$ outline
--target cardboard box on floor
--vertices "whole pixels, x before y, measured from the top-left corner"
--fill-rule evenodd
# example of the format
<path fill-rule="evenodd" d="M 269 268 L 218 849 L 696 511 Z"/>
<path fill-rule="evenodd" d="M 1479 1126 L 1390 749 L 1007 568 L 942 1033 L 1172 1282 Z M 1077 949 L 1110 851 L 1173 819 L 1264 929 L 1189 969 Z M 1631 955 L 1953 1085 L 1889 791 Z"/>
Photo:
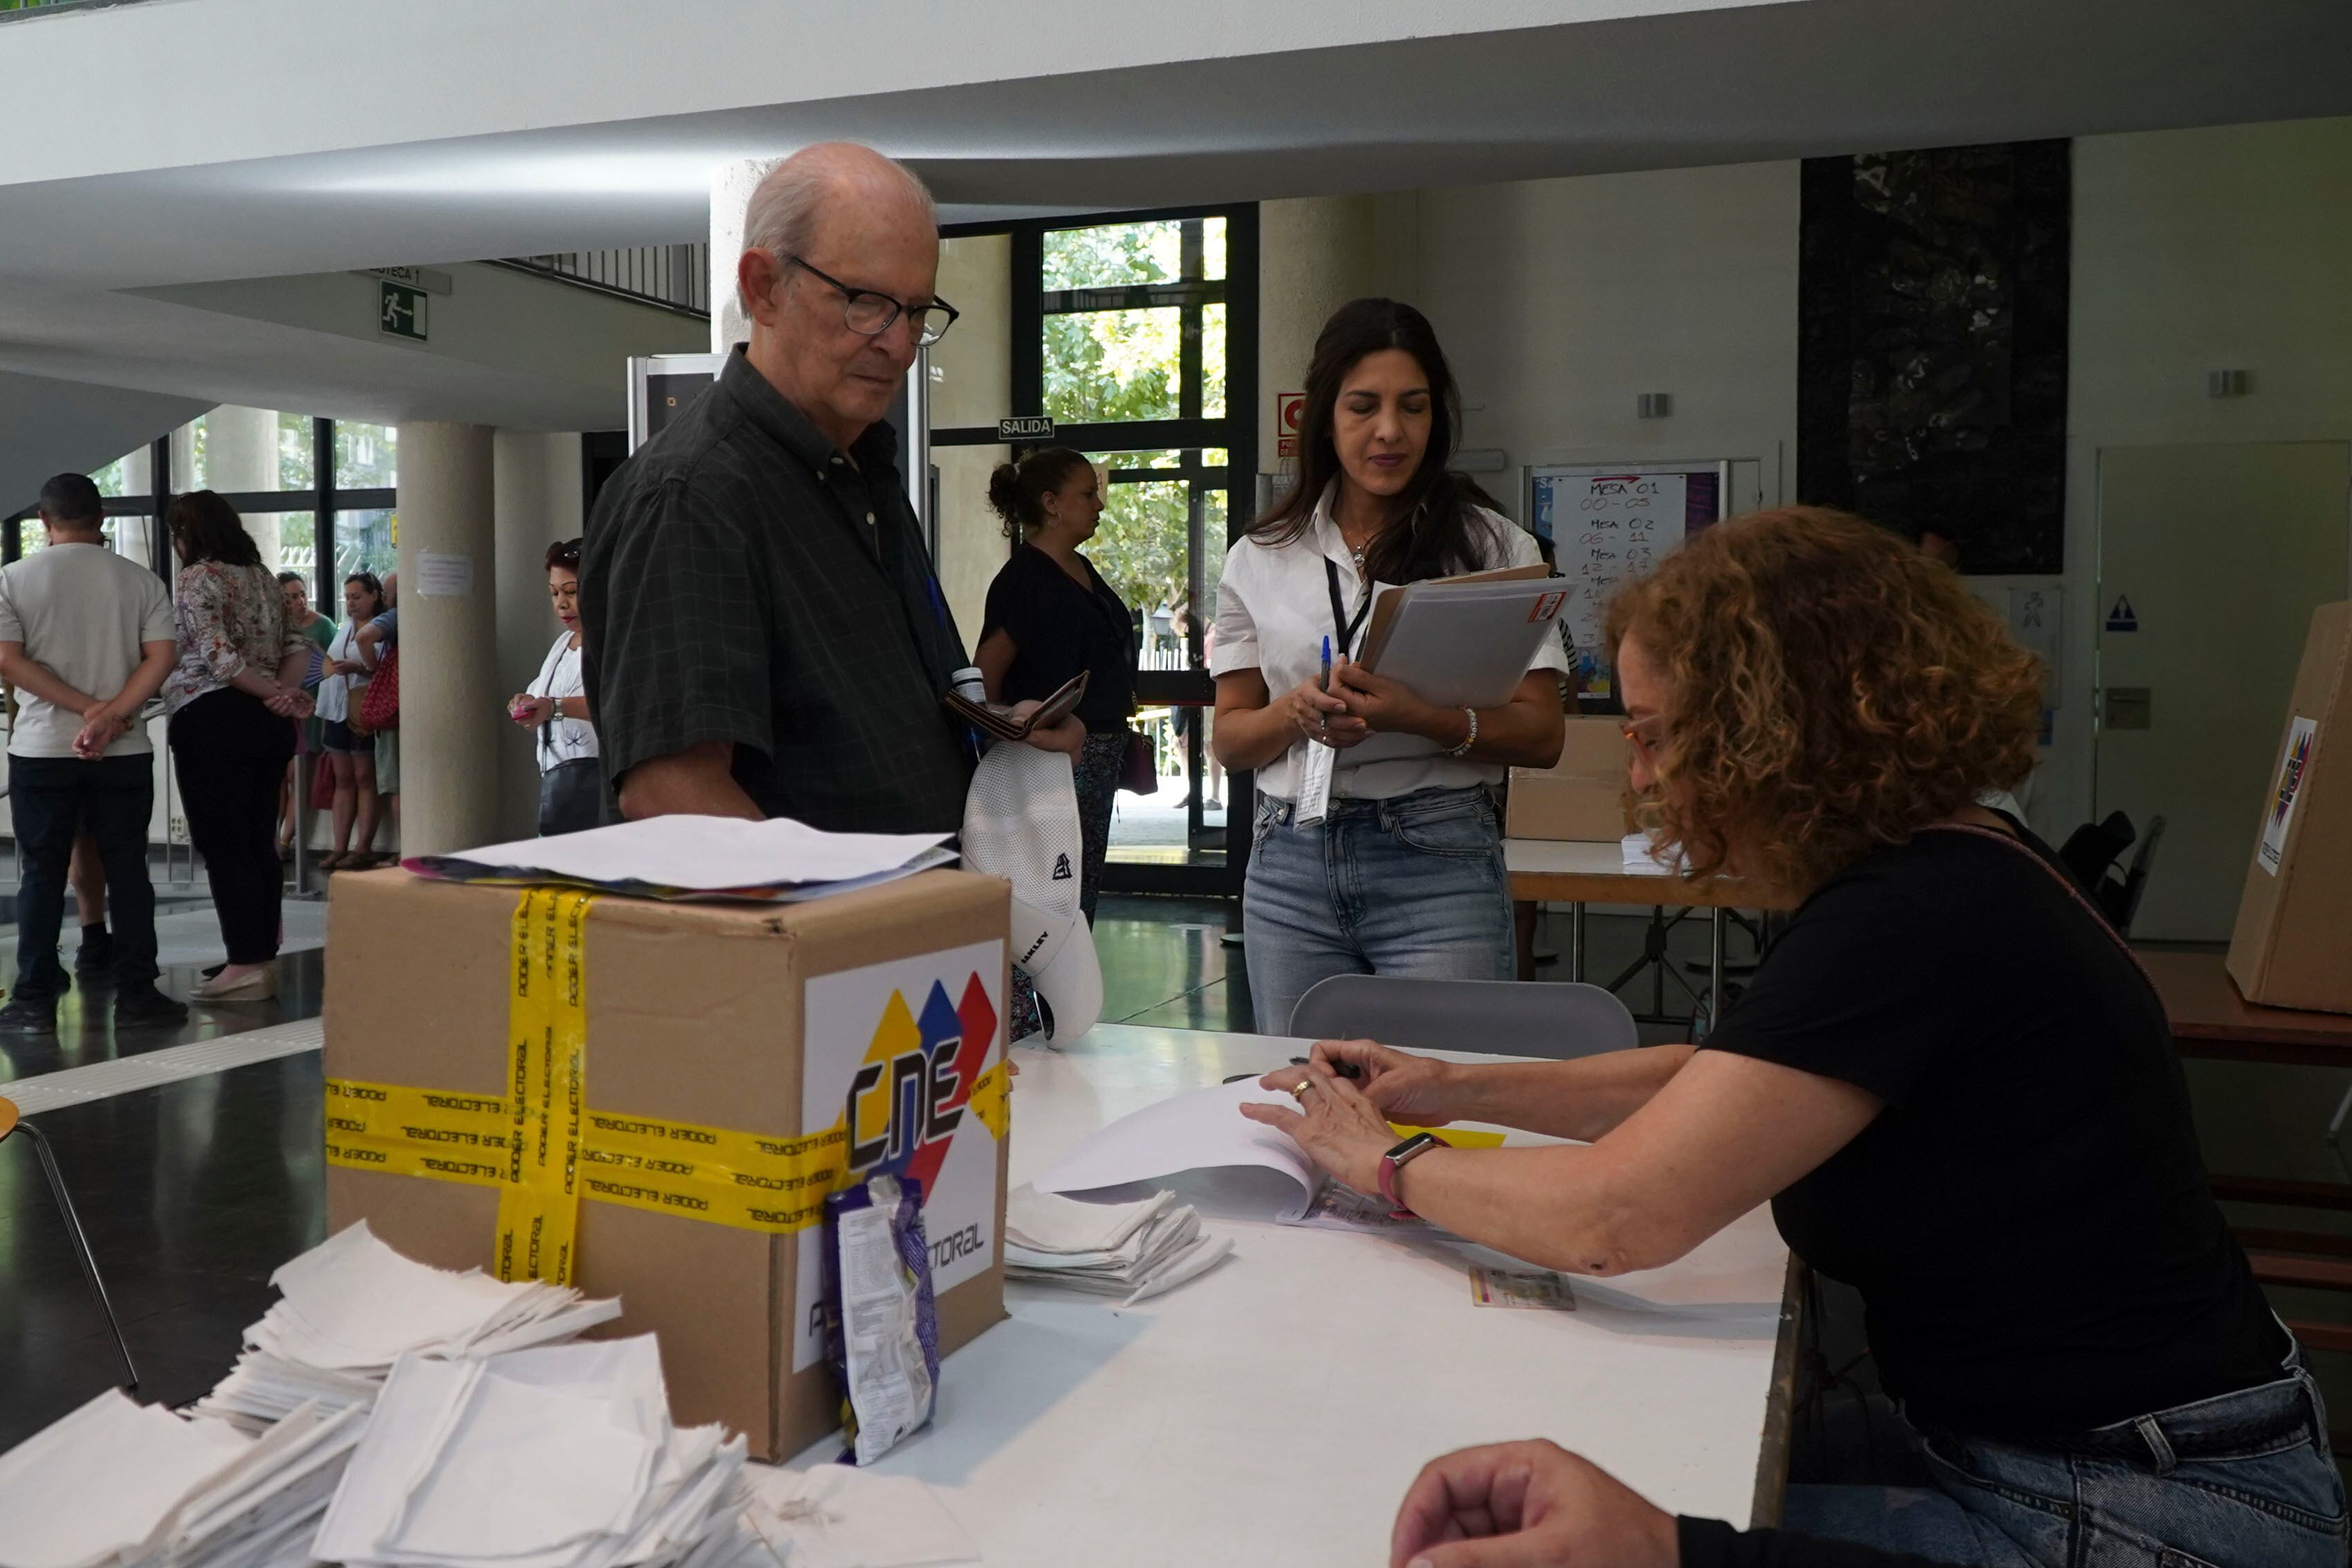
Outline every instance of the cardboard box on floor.
<path fill-rule="evenodd" d="M 849 1109 L 853 1166 L 916 1140 L 915 1171 L 933 1166 L 926 1197 L 943 1354 L 1002 1320 L 1005 1145 L 965 1101 L 975 1077 L 1003 1061 L 1009 887 L 998 879 L 938 870 L 874 889 L 789 905 L 685 904 L 601 896 L 590 907 L 584 928 L 584 1097 L 588 1110 L 783 1138 L 827 1130 Z M 837 1427 L 837 1395 L 812 1323 L 821 1288 L 821 1226 L 782 1236 L 598 1200 L 579 1204 L 575 1284 L 590 1295 L 623 1298 L 617 1333 L 657 1333 L 674 1416 L 683 1424 L 719 1421 L 746 1435 L 756 1458 L 783 1458 Z M 390 870 L 335 878 L 330 908 L 324 1065 L 328 1078 L 497 1097 L 507 1087 L 511 927 L 520 889 L 437 883 Z M 489 1269 L 501 1188 L 329 1165 L 329 1228 L 364 1218 L 388 1245 L 438 1267 Z"/>
<path fill-rule="evenodd" d="M 2278 1007 L 2352 1012 L 2352 601 L 2324 605 L 2315 612 L 2297 676 L 2226 961 L 2227 969 L 2249 1001 Z"/>
<path fill-rule="evenodd" d="M 1616 717 L 1570 716 L 1561 758 L 1551 769 L 1512 768 L 1507 807 L 1507 834 L 1513 838 L 1615 842 L 1633 829 L 1624 810 L 1628 746 Z"/>

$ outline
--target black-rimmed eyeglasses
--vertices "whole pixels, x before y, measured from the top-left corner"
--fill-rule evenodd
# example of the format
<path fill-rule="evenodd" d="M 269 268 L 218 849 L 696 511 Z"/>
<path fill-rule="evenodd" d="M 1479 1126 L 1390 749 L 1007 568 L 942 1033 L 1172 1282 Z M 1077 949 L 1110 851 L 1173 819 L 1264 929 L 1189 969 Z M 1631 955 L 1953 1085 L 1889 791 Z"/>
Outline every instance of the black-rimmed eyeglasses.
<path fill-rule="evenodd" d="M 787 263 L 811 274 L 842 295 L 845 323 L 852 330 L 869 337 L 882 335 L 904 315 L 912 318 L 917 345 L 925 347 L 940 341 L 960 313 L 946 302 L 936 298 L 929 305 L 913 307 L 880 292 L 852 287 L 795 256 L 784 257 Z"/>

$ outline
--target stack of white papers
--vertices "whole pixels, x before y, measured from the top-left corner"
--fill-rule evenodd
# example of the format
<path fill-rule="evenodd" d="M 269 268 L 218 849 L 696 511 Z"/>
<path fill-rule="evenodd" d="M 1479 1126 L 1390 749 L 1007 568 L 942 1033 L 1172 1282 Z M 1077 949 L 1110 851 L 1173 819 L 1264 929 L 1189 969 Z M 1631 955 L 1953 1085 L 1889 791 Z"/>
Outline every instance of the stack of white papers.
<path fill-rule="evenodd" d="M 799 1472 L 752 1465 L 744 1472 L 744 1524 L 773 1556 L 751 1559 L 762 1568 L 772 1560 L 788 1568 L 935 1568 L 982 1562 L 982 1552 L 930 1486 L 914 1478 L 887 1476 L 850 1465 L 834 1464 Z"/>
<path fill-rule="evenodd" d="M 1008 1196 L 1005 1227 L 1006 1277 L 1122 1297 L 1130 1305 L 1206 1272 L 1232 1251 L 1231 1239 L 1207 1236 L 1193 1207 L 1177 1205 L 1171 1193 L 1163 1190 L 1149 1199 L 1125 1204 L 1090 1204 L 1040 1191 L 1025 1184 Z"/>
<path fill-rule="evenodd" d="M 742 1525 L 744 1442 L 715 1426 L 679 1429 L 671 1425 L 656 1341 L 650 1336 L 514 1352 L 472 1360 L 436 1360 L 408 1354 L 396 1363 L 310 1549 L 316 1558 L 362 1568 L 380 1563 L 446 1568 L 495 1563 L 506 1568 L 605 1568 L 612 1564 L 758 1563 L 773 1555 Z"/>
<path fill-rule="evenodd" d="M 643 897 L 676 900 L 728 899 L 796 902 L 879 884 L 956 861 L 954 852 L 942 847 L 948 834 L 829 833 L 786 818 L 760 821 L 706 816 L 669 816 L 466 851 L 462 854 L 411 858 L 404 862 L 410 871 L 436 879 L 497 884 L 565 884 Z"/>
<path fill-rule="evenodd" d="M 396 1360 L 405 1354 L 442 1358 L 477 1357 L 565 1341 L 622 1314 L 618 1300 L 585 1301 L 576 1290 L 534 1282 L 504 1283 L 476 1270 L 457 1274 L 411 1260 L 384 1245 L 362 1220 L 278 1270 L 271 1280 L 282 1296 L 245 1334 L 248 1348 L 227 1377 L 194 1408 L 256 1432 L 310 1402 L 334 1409 L 372 1403 Z"/>
<path fill-rule="evenodd" d="M 1687 870 L 1687 863 L 1679 844 L 1657 845 L 1646 831 L 1626 835 L 1621 841 L 1622 871 L 1628 874 L 1679 874 Z"/>
<path fill-rule="evenodd" d="M 110 1390 L 0 1458 L 0 1563 L 9 1568 L 287 1568 L 309 1563 L 317 1521 L 365 1424 L 365 1411 L 304 1406 L 257 1441 L 217 1422 L 186 1420 Z"/>

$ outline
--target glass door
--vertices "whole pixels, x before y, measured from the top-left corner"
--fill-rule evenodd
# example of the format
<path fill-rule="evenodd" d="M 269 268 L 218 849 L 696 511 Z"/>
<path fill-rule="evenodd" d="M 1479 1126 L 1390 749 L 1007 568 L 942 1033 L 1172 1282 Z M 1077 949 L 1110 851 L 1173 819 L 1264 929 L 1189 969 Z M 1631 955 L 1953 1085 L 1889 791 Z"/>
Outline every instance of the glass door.
<path fill-rule="evenodd" d="M 1135 725 L 1151 742 L 1160 783 L 1151 796 L 1118 795 L 1104 883 L 1111 891 L 1237 894 L 1247 839 L 1228 840 L 1228 824 L 1248 821 L 1248 779 L 1228 780 L 1210 755 L 1214 686 L 1207 672 L 1217 581 L 1234 519 L 1247 513 L 1255 465 L 1256 210 L 1250 206 L 1024 224 L 984 232 L 952 230 L 944 246 L 940 292 L 965 313 L 934 354 L 932 458 L 941 484 L 940 572 L 961 626 L 974 635 L 986 578 L 973 570 L 984 525 L 956 518 L 983 511 L 986 472 L 996 463 L 1049 444 L 1083 451 L 1107 477 L 1106 514 L 1085 552 L 1135 616 L 1141 647 Z M 992 300 L 982 304 L 983 325 L 947 364 L 939 356 L 972 324 L 973 306 L 948 286 L 950 274 L 980 302 L 983 285 L 1002 277 L 1006 304 L 1000 329 Z M 1008 443 L 983 415 L 993 399 L 1000 416 L 1050 419 L 1053 436 Z M 1010 553 L 1010 540 L 988 539 L 992 570 Z"/>

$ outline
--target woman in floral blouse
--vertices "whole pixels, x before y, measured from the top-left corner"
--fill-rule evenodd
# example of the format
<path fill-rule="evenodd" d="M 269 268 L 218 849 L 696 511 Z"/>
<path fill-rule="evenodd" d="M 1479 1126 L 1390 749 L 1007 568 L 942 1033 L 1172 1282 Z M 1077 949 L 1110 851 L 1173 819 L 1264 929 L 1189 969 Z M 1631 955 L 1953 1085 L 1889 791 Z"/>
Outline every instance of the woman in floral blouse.
<path fill-rule="evenodd" d="M 259 1000 L 276 995 L 275 963 L 280 935 L 281 872 L 274 841 L 278 789 L 295 743 L 290 719 L 309 716 L 313 701 L 300 687 L 310 645 L 299 629 L 289 627 L 279 588 L 234 508 L 216 493 L 201 489 L 174 498 L 166 517 L 182 566 L 174 593 L 179 661 L 164 685 L 170 739 L 194 845 L 205 859 L 226 951 L 226 966 L 193 993 L 198 1000 Z"/>

